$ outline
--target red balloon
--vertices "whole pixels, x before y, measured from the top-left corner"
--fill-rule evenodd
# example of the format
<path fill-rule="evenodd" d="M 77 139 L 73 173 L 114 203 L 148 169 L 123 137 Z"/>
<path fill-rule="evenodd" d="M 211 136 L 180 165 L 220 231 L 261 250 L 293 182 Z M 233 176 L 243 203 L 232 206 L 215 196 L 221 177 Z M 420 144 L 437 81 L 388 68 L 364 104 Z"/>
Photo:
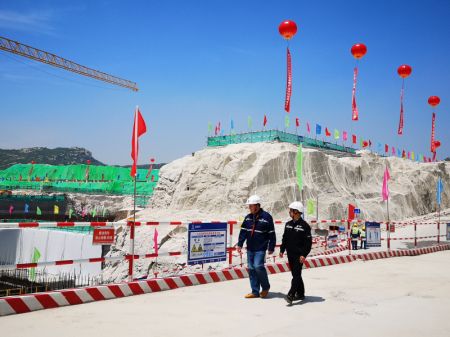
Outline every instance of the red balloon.
<path fill-rule="evenodd" d="M 351 49 L 351 52 L 354 57 L 354 58 L 359 59 L 363 57 L 367 52 L 367 47 L 363 44 L 362 43 L 358 43 L 358 44 L 353 45 Z"/>
<path fill-rule="evenodd" d="M 433 107 L 438 106 L 440 102 L 440 98 L 437 96 L 430 96 L 428 99 L 428 104 L 432 106 Z"/>
<path fill-rule="evenodd" d="M 295 22 L 290 20 L 284 20 L 279 26 L 279 33 L 287 40 L 289 40 L 296 34 L 297 30 L 297 26 Z"/>
<path fill-rule="evenodd" d="M 149 160 L 153 163 L 155 160 L 156 159 L 152 158 Z"/>
<path fill-rule="evenodd" d="M 87 160 L 87 161 L 88 166 L 91 162 L 91 160 Z"/>
<path fill-rule="evenodd" d="M 440 141 L 436 140 L 435 142 L 434 140 L 434 148 L 436 149 L 441 146 L 441 145 Z"/>
<path fill-rule="evenodd" d="M 412 69 L 409 65 L 404 64 L 399 67 L 397 71 L 400 77 L 402 78 L 406 78 L 411 75 Z"/>
<path fill-rule="evenodd" d="M 35 163 L 34 159 L 32 162 L 31 160 L 31 164 L 34 165 Z"/>

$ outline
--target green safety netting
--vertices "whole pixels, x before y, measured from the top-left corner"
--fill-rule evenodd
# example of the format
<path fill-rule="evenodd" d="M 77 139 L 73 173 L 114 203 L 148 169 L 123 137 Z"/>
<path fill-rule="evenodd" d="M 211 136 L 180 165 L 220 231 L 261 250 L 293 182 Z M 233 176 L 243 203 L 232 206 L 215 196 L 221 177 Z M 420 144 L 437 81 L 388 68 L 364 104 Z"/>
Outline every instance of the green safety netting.
<path fill-rule="evenodd" d="M 130 168 L 117 167 L 113 166 L 101 166 L 89 165 L 61 165 L 57 166 L 53 165 L 35 164 L 16 164 L 0 172 L 0 189 L 29 189 L 68 192 L 99 193 L 124 194 L 133 194 L 134 190 L 134 183 L 130 176 Z M 148 169 L 138 169 L 137 174 L 137 194 L 144 195 L 151 195 L 159 179 L 159 170 L 154 168 L 147 179 Z M 87 168 L 89 172 L 87 182 L 86 179 Z"/>
<path fill-rule="evenodd" d="M 299 135 L 287 133 L 287 132 L 276 130 L 266 130 L 268 131 L 250 132 L 246 133 L 209 137 L 208 136 L 207 145 L 211 147 L 242 143 L 251 143 L 275 141 L 285 142 L 295 144 L 297 145 L 301 143 L 305 146 L 327 149 L 355 154 L 355 149 L 341 145 L 335 144 L 328 142 Z"/>

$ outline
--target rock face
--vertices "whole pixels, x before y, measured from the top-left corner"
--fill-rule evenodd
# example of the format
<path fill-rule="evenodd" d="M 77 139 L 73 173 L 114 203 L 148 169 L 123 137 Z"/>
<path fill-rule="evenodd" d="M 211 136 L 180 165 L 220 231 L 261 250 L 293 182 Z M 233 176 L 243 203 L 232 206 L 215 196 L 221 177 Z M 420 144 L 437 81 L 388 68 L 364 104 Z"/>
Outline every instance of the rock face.
<path fill-rule="evenodd" d="M 166 165 L 160 171 L 159 183 L 150 201 L 149 209 L 140 213 L 142 218 L 153 218 L 178 219 L 182 217 L 205 219 L 239 217 L 246 213 L 245 201 L 251 193 L 260 195 L 263 200 L 263 207 L 277 217 L 285 218 L 288 205 L 294 200 L 302 199 L 297 185 L 296 170 L 297 146 L 285 143 L 256 143 L 252 144 L 239 144 L 216 148 L 208 148 L 197 152 L 192 156 L 187 156 Z M 360 152 L 358 157 L 339 157 L 314 149 L 303 149 L 303 200 L 312 199 L 319 201 L 319 219 L 345 219 L 349 202 L 361 209 L 361 217 L 368 219 L 382 220 L 386 219 L 386 205 L 381 199 L 381 190 L 384 171 L 387 164 L 391 178 L 389 185 L 391 196 L 389 204 L 390 218 L 399 220 L 436 211 L 436 197 L 435 188 L 437 179 L 440 175 L 446 187 L 450 185 L 450 162 L 430 163 L 419 163 L 394 157 L 385 158 L 365 151 Z M 450 193 L 445 187 L 442 197 L 442 208 L 449 207 Z"/>
<path fill-rule="evenodd" d="M 262 207 L 273 214 L 275 219 L 288 219 L 287 209 L 290 202 L 302 199 L 297 185 L 296 168 L 297 146 L 285 143 L 255 143 L 230 145 L 225 147 L 207 148 L 163 166 L 160 171 L 159 181 L 148 208 L 138 213 L 137 218 L 144 221 L 185 220 L 241 220 L 248 212 L 245 202 L 249 195 L 258 194 L 263 198 Z M 384 170 L 387 165 L 391 177 L 389 184 L 390 193 L 389 207 L 391 220 L 403 220 L 436 211 L 436 183 L 439 176 L 443 179 L 442 209 L 450 207 L 450 162 L 419 163 L 393 157 L 383 158 L 365 151 L 360 152 L 358 156 L 348 157 L 313 149 L 303 149 L 303 200 L 314 199 L 319 201 L 319 219 L 341 219 L 347 217 L 347 204 L 351 203 L 361 209 L 361 218 L 382 221 L 386 220 L 386 204 L 382 201 L 381 192 Z M 160 252 L 179 251 L 186 253 L 186 229 L 173 230 L 173 225 L 158 226 Z M 135 254 L 152 253 L 154 229 L 149 226 L 137 227 L 135 242 L 136 246 Z M 128 263 L 119 261 L 107 265 L 103 274 L 105 280 L 120 281 L 126 279 Z M 129 228 L 120 228 L 118 232 L 116 244 L 111 249 L 109 256 L 122 256 L 129 252 Z M 135 263 L 136 277 L 144 277 L 150 274 L 155 265 L 154 260 L 142 259 Z M 158 258 L 158 264 L 169 270 L 178 268 L 187 261 L 185 256 Z M 277 226 L 276 230 L 282 231 L 282 226 Z M 306 217 L 315 220 L 315 215 Z M 236 232 L 232 243 L 236 243 Z M 281 232 L 276 235 L 281 237 Z"/>

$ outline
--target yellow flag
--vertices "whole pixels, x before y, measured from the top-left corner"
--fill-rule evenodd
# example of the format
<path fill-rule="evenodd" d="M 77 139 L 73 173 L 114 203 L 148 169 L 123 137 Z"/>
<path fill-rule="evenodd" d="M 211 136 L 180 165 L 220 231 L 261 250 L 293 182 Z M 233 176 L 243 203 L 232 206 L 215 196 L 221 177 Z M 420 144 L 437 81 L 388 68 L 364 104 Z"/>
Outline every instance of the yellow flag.
<path fill-rule="evenodd" d="M 55 205 L 54 206 L 54 214 L 59 214 L 59 206 Z"/>

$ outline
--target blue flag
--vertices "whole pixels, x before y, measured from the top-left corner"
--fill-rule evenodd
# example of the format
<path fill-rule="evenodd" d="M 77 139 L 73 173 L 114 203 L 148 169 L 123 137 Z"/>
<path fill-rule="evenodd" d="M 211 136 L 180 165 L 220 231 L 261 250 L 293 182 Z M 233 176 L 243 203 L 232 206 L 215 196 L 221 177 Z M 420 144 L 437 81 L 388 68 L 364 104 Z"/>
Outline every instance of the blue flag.
<path fill-rule="evenodd" d="M 441 194 L 443 190 L 443 184 L 441 178 L 439 178 L 437 184 L 437 196 L 436 194 L 437 204 L 440 205 L 441 203 Z"/>
<path fill-rule="evenodd" d="M 316 125 L 316 135 L 322 134 L 321 133 L 321 129 L 322 129 L 321 125 L 317 124 Z"/>
<path fill-rule="evenodd" d="M 400 150 L 401 149 L 397 149 L 397 156 L 400 157 L 401 157 L 401 153 L 402 154 Z"/>
<path fill-rule="evenodd" d="M 24 209 L 24 213 L 29 213 L 29 205 L 27 204 L 25 204 Z"/>

